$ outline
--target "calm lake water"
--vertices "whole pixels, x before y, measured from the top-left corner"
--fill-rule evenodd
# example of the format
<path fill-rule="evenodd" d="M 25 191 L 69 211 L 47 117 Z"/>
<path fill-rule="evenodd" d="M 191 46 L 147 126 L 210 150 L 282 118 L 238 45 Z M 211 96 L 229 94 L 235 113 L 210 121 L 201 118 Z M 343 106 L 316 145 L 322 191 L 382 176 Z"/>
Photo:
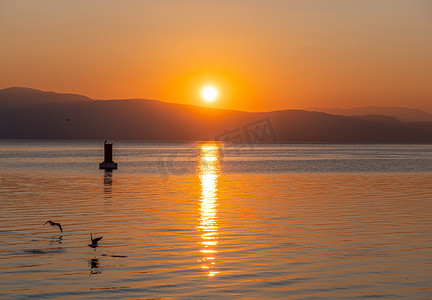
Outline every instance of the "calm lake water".
<path fill-rule="evenodd" d="M 109 173 L 98 169 L 98 163 L 103 160 L 103 141 L 3 141 L 0 145 L 0 298 L 95 299 L 131 298 L 148 299 L 284 299 L 339 298 L 432 299 L 432 145 L 337 145 L 323 144 L 231 145 L 222 147 L 214 143 L 152 143 L 115 141 L 114 158 L 120 168 Z M 103 237 L 96 249 L 89 248 L 90 234 Z M 48 219 L 62 224 L 64 232 L 44 224 Z"/>

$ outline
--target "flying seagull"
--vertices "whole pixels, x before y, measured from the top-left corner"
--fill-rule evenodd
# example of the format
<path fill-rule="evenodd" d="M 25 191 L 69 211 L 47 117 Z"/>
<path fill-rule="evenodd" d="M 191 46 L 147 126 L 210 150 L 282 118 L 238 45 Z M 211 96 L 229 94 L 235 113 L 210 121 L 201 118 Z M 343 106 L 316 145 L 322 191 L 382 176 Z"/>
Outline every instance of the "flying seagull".
<path fill-rule="evenodd" d="M 47 223 L 50 224 L 52 226 L 58 226 L 61 232 L 63 232 L 62 227 L 60 223 L 58 223 L 54 222 L 50 220 L 45 223 L 43 224 L 46 225 Z"/>
<path fill-rule="evenodd" d="M 94 238 L 93 240 L 92 236 L 92 232 L 91 235 L 91 242 L 93 243 L 89 244 L 88 245 L 88 246 L 94 248 L 98 247 L 98 241 L 99 241 L 103 238 L 102 236 L 97 238 Z"/>

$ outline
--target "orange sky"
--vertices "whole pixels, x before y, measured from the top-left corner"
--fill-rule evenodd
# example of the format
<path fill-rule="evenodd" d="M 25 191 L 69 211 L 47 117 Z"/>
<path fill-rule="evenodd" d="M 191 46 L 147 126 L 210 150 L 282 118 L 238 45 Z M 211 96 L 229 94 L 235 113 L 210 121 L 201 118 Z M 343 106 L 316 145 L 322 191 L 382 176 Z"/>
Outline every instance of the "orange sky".
<path fill-rule="evenodd" d="M 83 94 L 95 99 L 142 98 L 201 105 L 209 105 L 200 99 L 200 88 L 209 83 L 219 87 L 219 100 L 210 105 L 224 108 L 255 111 L 312 107 L 348 107 L 370 105 L 414 107 L 432 111 L 432 1 L 373 0 L 295 1 L 284 0 L 262 1 L 159 0 L 149 1 L 37 1 L 1 0 L 0 5 L 0 88 L 19 86 Z"/>

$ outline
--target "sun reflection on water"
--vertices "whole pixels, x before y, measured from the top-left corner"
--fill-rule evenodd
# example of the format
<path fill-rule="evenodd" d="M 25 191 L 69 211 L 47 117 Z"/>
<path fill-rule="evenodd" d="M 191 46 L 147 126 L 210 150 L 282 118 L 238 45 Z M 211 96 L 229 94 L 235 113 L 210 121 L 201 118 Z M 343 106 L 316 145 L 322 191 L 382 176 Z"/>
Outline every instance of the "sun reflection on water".
<path fill-rule="evenodd" d="M 206 271 L 208 276 L 214 276 L 220 273 L 215 270 L 215 262 L 217 250 L 214 250 L 218 243 L 218 236 L 217 215 L 218 207 L 217 182 L 220 171 L 219 158 L 219 153 L 217 145 L 211 142 L 199 145 L 199 166 L 198 175 L 200 179 L 202 192 L 201 194 L 199 212 L 200 213 L 198 230 L 201 232 L 201 242 L 202 247 L 200 251 L 203 255 L 201 268 Z"/>

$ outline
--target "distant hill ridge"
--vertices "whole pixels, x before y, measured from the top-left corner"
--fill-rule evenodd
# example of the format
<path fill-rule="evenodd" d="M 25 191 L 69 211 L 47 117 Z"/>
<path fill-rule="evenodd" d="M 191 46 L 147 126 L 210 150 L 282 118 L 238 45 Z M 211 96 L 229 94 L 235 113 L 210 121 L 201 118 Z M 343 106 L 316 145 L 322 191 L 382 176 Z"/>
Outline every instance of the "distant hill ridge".
<path fill-rule="evenodd" d="M 395 107 L 365 106 L 366 107 L 344 108 L 325 108 L 313 107 L 306 109 L 309 111 L 316 111 L 325 112 L 331 114 L 351 116 L 370 115 L 383 115 L 396 118 L 403 122 L 428 122 L 432 121 L 432 115 L 422 110 L 418 109 L 409 108 L 403 107 Z"/>
<path fill-rule="evenodd" d="M 335 115 L 323 112 L 299 110 L 288 110 L 254 113 L 163 102 L 155 100 L 136 99 L 96 101 L 81 95 L 46 92 L 25 88 L 9 88 L 0 91 L 0 139 L 90 139 L 176 141 L 220 140 L 238 142 L 325 142 L 330 143 L 339 142 L 362 143 L 432 143 L 432 122 L 403 122 L 391 116 L 384 116 L 380 114 L 367 114 L 360 116 L 351 116 Z"/>
<path fill-rule="evenodd" d="M 0 90 L 0 107 L 9 106 L 32 105 L 51 104 L 66 103 L 86 101 L 91 101 L 93 100 L 83 95 L 73 94 L 69 94 L 43 91 L 31 88 L 17 87 L 5 88 L 7 89 Z"/>

